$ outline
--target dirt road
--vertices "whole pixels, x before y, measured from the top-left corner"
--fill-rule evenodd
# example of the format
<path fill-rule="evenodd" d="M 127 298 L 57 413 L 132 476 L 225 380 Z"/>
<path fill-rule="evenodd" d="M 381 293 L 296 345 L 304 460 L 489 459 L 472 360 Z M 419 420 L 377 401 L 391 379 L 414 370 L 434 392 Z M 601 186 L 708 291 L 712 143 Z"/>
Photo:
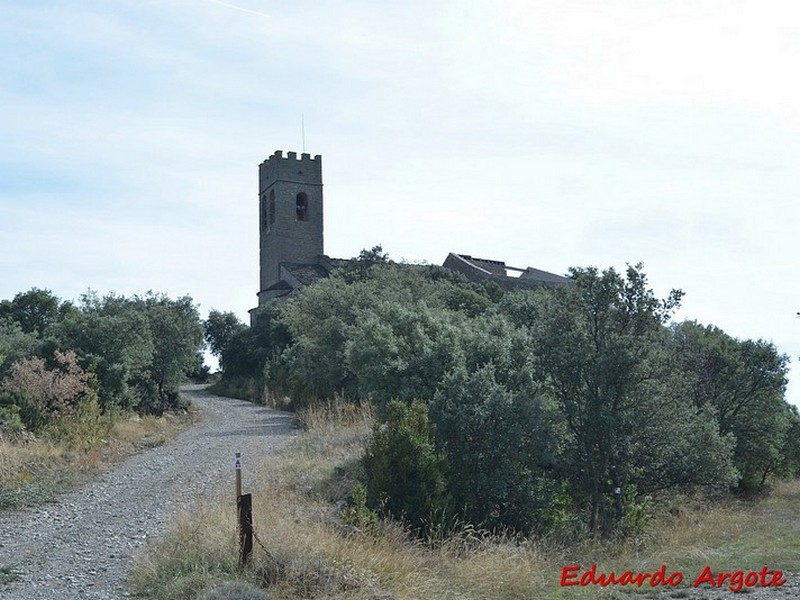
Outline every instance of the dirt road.
<path fill-rule="evenodd" d="M 37 508 L 0 515 L 0 566 L 11 566 L 18 579 L 0 587 L 0 598 L 11 600 L 112 599 L 127 597 L 123 585 L 134 556 L 148 540 L 161 535 L 180 498 L 192 498 L 209 494 L 221 485 L 231 486 L 233 457 L 236 451 L 242 451 L 245 460 L 273 452 L 284 445 L 292 436 L 293 420 L 291 415 L 241 401 L 213 396 L 197 385 L 184 390 L 204 413 L 204 419 L 169 444 L 132 456 L 112 471 L 53 503 Z"/>

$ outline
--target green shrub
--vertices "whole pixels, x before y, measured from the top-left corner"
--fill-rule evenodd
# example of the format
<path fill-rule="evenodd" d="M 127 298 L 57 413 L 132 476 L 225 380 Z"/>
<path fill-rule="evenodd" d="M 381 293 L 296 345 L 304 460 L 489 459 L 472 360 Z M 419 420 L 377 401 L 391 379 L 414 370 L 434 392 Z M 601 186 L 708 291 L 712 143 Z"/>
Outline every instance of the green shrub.
<path fill-rule="evenodd" d="M 448 489 L 461 518 L 474 525 L 494 530 L 510 529 L 517 532 L 546 531 L 562 524 L 567 517 L 568 496 L 563 482 L 558 480 L 554 472 L 561 440 L 554 411 L 536 392 L 535 388 L 511 391 L 495 379 L 495 366 L 490 363 L 472 373 L 458 369 L 449 374 L 430 409 L 440 443 L 448 458 Z"/>
<path fill-rule="evenodd" d="M 14 404 L 8 405 L 0 405 L 0 433 L 16 434 L 22 432 L 25 428 L 24 424 L 20 416 L 20 407 Z"/>
<path fill-rule="evenodd" d="M 647 525 L 652 511 L 652 497 L 648 495 L 642 496 L 638 496 L 634 486 L 628 485 L 623 490 L 622 502 L 625 508 L 622 523 L 622 531 L 626 534 L 631 535 L 640 534 L 645 531 Z"/>
<path fill-rule="evenodd" d="M 448 503 L 445 482 L 445 458 L 436 451 L 433 429 L 428 419 L 427 408 L 423 403 L 416 401 L 410 405 L 397 401 L 391 401 L 387 407 L 387 420 L 385 424 L 376 426 L 363 458 L 367 479 L 367 501 L 373 507 L 378 507 L 386 514 L 403 520 L 420 533 L 430 527 L 436 515 L 444 515 Z"/>
<path fill-rule="evenodd" d="M 342 513 L 342 519 L 345 524 L 353 526 L 365 533 L 374 534 L 378 533 L 379 529 L 379 524 L 377 516 L 375 512 L 366 506 L 367 496 L 367 490 L 363 483 L 359 482 L 353 487 L 352 494 L 352 504 L 345 507 Z"/>
<path fill-rule="evenodd" d="M 16 423 L 16 419 L 19 418 L 21 429 L 36 431 L 44 424 L 46 420 L 39 405 L 31 400 L 27 395 L 17 390 L 0 390 L 0 424 L 0 428 L 6 428 L 1 423 L 6 423 L 9 431 L 19 429 Z"/>

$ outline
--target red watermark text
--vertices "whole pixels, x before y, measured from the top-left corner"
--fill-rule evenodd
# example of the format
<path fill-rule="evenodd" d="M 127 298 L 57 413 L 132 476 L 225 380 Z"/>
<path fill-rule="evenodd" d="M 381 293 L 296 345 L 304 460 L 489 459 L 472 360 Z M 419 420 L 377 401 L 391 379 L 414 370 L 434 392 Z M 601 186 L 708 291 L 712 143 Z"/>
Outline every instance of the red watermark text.
<path fill-rule="evenodd" d="M 665 563 L 655 572 L 636 572 L 629 570 L 618 573 L 613 572 L 606 573 L 598 571 L 596 564 L 581 572 L 581 564 L 563 566 L 560 582 L 561 587 L 598 585 L 603 587 L 611 585 L 628 585 L 657 587 L 662 586 L 676 587 L 684 581 L 684 574 L 679 571 L 668 572 Z M 705 566 L 701 572 L 692 583 L 692 587 L 726 588 L 736 593 L 745 588 L 764 587 L 779 587 L 787 583 L 782 571 L 769 569 L 765 566 L 759 571 L 748 571 L 738 570 L 730 572 L 714 572 L 709 566 Z"/>

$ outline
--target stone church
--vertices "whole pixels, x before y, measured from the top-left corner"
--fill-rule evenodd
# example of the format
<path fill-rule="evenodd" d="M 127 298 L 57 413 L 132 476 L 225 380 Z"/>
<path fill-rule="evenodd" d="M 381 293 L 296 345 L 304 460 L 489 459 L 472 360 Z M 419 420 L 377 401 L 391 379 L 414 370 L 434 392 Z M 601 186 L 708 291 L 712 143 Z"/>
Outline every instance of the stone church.
<path fill-rule="evenodd" d="M 298 159 L 296 152 L 275 151 L 259 168 L 260 283 L 258 295 L 259 307 L 273 299 L 288 295 L 294 290 L 326 277 L 347 260 L 330 258 L 324 254 L 323 235 L 323 192 L 321 156 L 302 153 Z M 506 289 L 530 288 L 545 285 L 556 285 L 572 282 L 568 278 L 530 267 L 522 268 L 508 266 L 503 261 L 483 259 L 464 254 L 450 253 L 442 266 L 464 275 L 467 280 L 478 283 L 489 280 Z"/>

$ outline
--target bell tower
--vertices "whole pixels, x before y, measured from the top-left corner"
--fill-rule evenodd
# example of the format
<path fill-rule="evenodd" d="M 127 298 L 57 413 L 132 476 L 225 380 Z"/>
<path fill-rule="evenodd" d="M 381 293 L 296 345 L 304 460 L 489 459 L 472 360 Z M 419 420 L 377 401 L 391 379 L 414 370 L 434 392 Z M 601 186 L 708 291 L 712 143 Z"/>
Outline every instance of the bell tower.
<path fill-rule="evenodd" d="M 281 263 L 316 264 L 323 253 L 323 202 L 321 156 L 302 153 L 298 160 L 296 152 L 288 152 L 284 158 L 282 150 L 276 152 L 259 165 L 260 286 L 258 295 L 259 306 L 275 295 L 270 293 L 270 289 L 282 280 Z"/>

